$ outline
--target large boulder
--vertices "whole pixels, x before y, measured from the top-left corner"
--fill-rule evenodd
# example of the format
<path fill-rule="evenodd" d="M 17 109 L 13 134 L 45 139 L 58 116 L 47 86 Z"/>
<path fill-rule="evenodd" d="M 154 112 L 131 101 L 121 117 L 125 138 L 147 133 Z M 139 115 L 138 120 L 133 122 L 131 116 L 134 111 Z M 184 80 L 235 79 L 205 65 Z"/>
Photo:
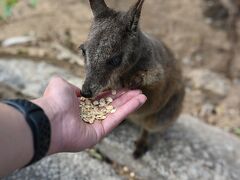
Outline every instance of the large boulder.
<path fill-rule="evenodd" d="M 98 146 L 101 151 L 106 154 L 112 159 L 117 161 L 122 164 L 126 164 L 144 179 L 175 180 L 238 180 L 240 176 L 239 167 L 240 169 L 240 143 L 239 139 L 217 128 L 205 124 L 197 119 L 187 115 L 183 115 L 173 127 L 163 136 L 157 135 L 152 136 L 151 139 L 152 146 L 150 151 L 140 160 L 134 160 L 132 157 L 132 153 L 134 149 L 133 143 L 139 132 L 137 128 L 129 124 L 124 124 L 117 129 L 108 137 L 103 140 Z"/>
<path fill-rule="evenodd" d="M 97 145 L 102 155 L 119 164 L 128 166 L 136 175 L 139 179 L 160 180 L 238 180 L 240 176 L 240 140 L 236 137 L 225 132 L 219 129 L 205 124 L 197 119 L 187 115 L 183 115 L 173 127 L 169 129 L 165 135 L 161 136 L 157 134 L 151 136 L 152 147 L 142 159 L 136 160 L 132 159 L 132 153 L 134 149 L 134 142 L 138 135 L 139 129 L 131 124 L 126 122 L 113 131 L 114 132 Z M 91 180 L 100 179 L 125 179 L 114 171 L 114 167 L 104 161 L 94 159 L 85 152 L 74 154 L 62 154 L 49 157 L 30 167 L 16 172 L 11 176 L 4 179 L 15 179 L 69 179 Z M 38 63 L 25 60 L 16 60 L 0 59 L 0 82 L 7 85 L 24 94 L 36 97 L 40 96 L 52 75 L 60 75 L 81 87 L 82 80 L 68 72 L 49 64 L 43 63 Z"/>
<path fill-rule="evenodd" d="M 190 79 L 190 83 L 193 87 L 194 88 L 199 89 L 210 92 L 211 93 L 214 95 L 223 96 L 223 97 L 227 95 L 229 93 L 230 89 L 230 82 L 227 78 L 222 75 L 206 69 L 196 69 L 186 72 L 185 71 L 185 76 L 189 81 Z"/>
<path fill-rule="evenodd" d="M 1 82 L 15 89 L 28 96 L 37 97 L 41 96 L 49 81 L 53 76 L 61 76 L 69 81 L 79 87 L 81 87 L 83 83 L 83 80 L 73 75 L 69 72 L 59 67 L 45 63 L 45 61 L 39 62 L 34 62 L 30 60 L 24 59 L 1 59 L 0 57 L 0 84 Z"/>
<path fill-rule="evenodd" d="M 56 155 L 46 158 L 38 163 L 27 168 L 17 171 L 10 176 L 5 178 L 4 180 L 67 180 L 65 179 L 72 180 L 77 179 L 84 180 L 120 180 L 121 178 L 117 176 L 115 172 L 111 166 L 107 164 L 92 158 L 86 153 L 82 152 L 83 153 L 69 154 L 60 154 Z"/>

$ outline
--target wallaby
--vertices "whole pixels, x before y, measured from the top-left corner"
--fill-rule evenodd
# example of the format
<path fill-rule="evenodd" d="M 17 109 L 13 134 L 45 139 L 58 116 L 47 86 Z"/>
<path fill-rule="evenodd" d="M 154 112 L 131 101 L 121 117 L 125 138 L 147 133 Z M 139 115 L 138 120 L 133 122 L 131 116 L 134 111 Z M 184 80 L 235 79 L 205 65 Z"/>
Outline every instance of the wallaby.
<path fill-rule="evenodd" d="M 133 155 L 136 159 L 140 157 L 148 150 L 148 144 L 147 137 L 149 132 L 164 132 L 169 126 L 173 124 L 181 112 L 183 99 L 185 94 L 180 65 L 175 59 L 170 50 L 161 42 L 142 32 L 139 27 L 139 21 L 144 0 L 138 0 L 136 4 L 131 7 L 127 12 L 119 12 L 109 8 L 106 4 L 104 0 L 89 0 L 91 8 L 93 12 L 94 18 L 87 41 L 80 46 L 85 60 L 86 78 L 82 88 L 82 95 L 88 98 L 93 97 L 105 89 L 118 89 L 122 88 L 135 89 L 141 89 L 148 99 L 144 106 L 128 118 L 142 128 L 141 136 L 136 142 L 136 149 Z"/>

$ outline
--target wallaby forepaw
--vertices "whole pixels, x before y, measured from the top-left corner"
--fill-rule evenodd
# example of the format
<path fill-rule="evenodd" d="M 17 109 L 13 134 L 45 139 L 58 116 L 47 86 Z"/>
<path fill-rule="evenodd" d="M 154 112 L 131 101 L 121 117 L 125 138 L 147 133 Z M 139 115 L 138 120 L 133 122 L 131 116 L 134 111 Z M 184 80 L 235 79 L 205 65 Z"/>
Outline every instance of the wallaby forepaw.
<path fill-rule="evenodd" d="M 138 74 L 134 76 L 131 78 L 129 86 L 134 89 L 142 87 L 144 82 L 144 74 L 142 73 L 138 73 Z"/>
<path fill-rule="evenodd" d="M 136 148 L 134 152 L 133 151 L 133 155 L 134 159 L 138 159 L 142 157 L 148 150 L 149 149 L 147 144 L 143 144 L 142 146 L 136 146 Z"/>
<path fill-rule="evenodd" d="M 135 141 L 135 151 L 133 152 L 133 156 L 135 159 L 139 159 L 140 158 L 147 152 L 149 148 L 148 149 L 148 144 L 145 140 L 141 139 L 137 141 Z"/>

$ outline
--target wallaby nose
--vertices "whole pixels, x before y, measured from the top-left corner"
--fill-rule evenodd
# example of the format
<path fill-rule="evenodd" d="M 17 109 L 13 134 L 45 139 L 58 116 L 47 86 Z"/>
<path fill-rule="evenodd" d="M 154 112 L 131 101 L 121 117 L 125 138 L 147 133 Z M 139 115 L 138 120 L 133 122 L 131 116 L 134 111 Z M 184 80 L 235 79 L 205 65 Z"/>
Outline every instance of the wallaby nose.
<path fill-rule="evenodd" d="M 93 94 L 91 90 L 89 89 L 85 90 L 84 89 L 81 93 L 82 96 L 86 98 L 91 98 Z"/>

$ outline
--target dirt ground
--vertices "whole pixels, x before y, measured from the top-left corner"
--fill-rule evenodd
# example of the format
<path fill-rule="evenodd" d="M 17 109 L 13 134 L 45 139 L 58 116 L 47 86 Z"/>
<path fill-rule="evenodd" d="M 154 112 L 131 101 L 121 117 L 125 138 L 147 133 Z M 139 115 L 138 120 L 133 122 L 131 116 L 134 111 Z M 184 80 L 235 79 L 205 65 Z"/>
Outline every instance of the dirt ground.
<path fill-rule="evenodd" d="M 240 45 L 237 38 L 240 31 L 238 18 L 237 14 L 234 22 L 229 20 L 233 19 L 231 8 L 220 2 L 221 0 L 183 0 L 179 1 L 171 0 L 146 0 L 142 17 L 142 29 L 148 33 L 164 41 L 173 51 L 178 59 L 182 61 L 187 87 L 187 94 L 185 102 L 184 112 L 199 117 L 208 123 L 238 134 L 240 126 L 240 53 L 239 49 Z M 27 44 L 7 47 L 0 47 L 0 56 L 25 56 L 30 57 L 34 60 L 48 59 L 48 63 L 54 64 L 67 69 L 70 69 L 73 73 L 82 77 L 84 76 L 84 70 L 79 64 L 72 62 L 67 58 L 59 57 L 59 51 L 69 51 L 74 55 L 78 55 L 77 47 L 86 39 L 92 16 L 87 0 L 40 0 L 36 8 L 33 8 L 28 5 L 27 0 L 23 0 L 14 7 L 13 15 L 5 21 L 0 21 L 0 42 L 10 37 L 27 35 L 35 38 L 35 41 Z M 218 74 L 230 84 L 227 93 L 219 95 L 213 91 L 219 87 L 213 87 L 212 93 L 201 87 L 194 87 L 193 82 L 194 77 L 187 76 L 195 70 L 201 70 L 202 73 L 205 69 Z M 117 9 L 126 10 L 135 0 L 107 0 L 109 5 Z M 9 97 L 8 88 L 0 86 L 1 97 Z M 209 80 L 206 84 L 214 83 Z"/>

